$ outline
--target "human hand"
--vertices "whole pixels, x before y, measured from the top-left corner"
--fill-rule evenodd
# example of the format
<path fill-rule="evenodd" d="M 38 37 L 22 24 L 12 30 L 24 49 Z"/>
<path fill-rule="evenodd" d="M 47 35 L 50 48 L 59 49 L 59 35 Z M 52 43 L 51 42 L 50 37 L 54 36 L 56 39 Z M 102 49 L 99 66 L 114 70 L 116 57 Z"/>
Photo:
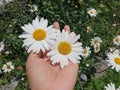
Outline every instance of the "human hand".
<path fill-rule="evenodd" d="M 52 65 L 50 62 L 50 60 L 46 60 L 50 58 L 46 58 L 46 54 L 42 55 L 42 52 L 39 53 L 39 54 L 31 52 L 28 57 L 26 64 L 26 67 L 28 79 L 30 86 L 32 90 L 73 90 L 74 87 L 76 82 L 78 71 L 78 64 L 74 64 L 70 62 L 68 63 L 70 64 L 62 69 L 60 68 L 59 64 Z M 58 22 L 56 22 L 52 25 L 54 25 L 54 28 L 59 29 L 60 29 L 60 27 Z M 66 25 L 64 28 L 66 31 L 70 32 L 70 27 Z"/>

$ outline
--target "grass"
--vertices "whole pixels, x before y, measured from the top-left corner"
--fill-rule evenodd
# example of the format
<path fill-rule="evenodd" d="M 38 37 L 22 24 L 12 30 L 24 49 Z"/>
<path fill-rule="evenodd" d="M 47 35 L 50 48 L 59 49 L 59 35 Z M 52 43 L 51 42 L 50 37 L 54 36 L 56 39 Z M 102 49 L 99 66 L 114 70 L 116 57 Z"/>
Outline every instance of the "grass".
<path fill-rule="evenodd" d="M 11 3 L 6 4 L 1 8 L 0 9 L 0 41 L 4 41 L 5 45 L 5 50 L 0 53 L 0 69 L 6 62 L 10 61 L 14 64 L 15 68 L 11 73 L 4 73 L 0 74 L 0 86 L 2 86 L 10 83 L 10 80 L 14 77 L 20 77 L 20 80 L 17 87 L 16 86 L 16 90 L 27 90 L 30 88 L 29 87 L 26 75 L 25 64 L 28 53 L 26 52 L 24 47 L 22 47 L 23 41 L 17 37 L 24 31 L 22 31 L 21 26 L 22 26 L 27 23 L 32 21 L 37 15 L 41 18 L 42 17 L 47 18 L 49 22 L 49 24 L 53 24 L 57 20 L 60 24 L 62 30 L 64 27 L 64 25 L 68 25 L 71 27 L 71 31 L 73 31 L 76 33 L 81 35 L 80 41 L 83 43 L 83 47 L 87 46 L 91 47 L 92 52 L 90 56 L 85 60 L 82 60 L 80 64 L 79 63 L 81 73 L 85 73 L 88 77 L 88 81 L 82 81 L 79 74 L 78 79 L 74 90 L 105 90 L 104 86 L 111 82 L 115 83 L 116 87 L 120 86 L 120 72 L 116 72 L 115 70 L 109 69 L 106 70 L 107 73 L 103 75 L 104 76 L 98 78 L 94 78 L 94 73 L 95 75 L 96 71 L 92 69 L 89 68 L 97 63 L 101 61 L 96 58 L 96 57 L 100 57 L 104 60 L 106 59 L 106 55 L 105 53 L 110 47 L 114 46 L 112 41 L 115 36 L 120 34 L 120 11 L 119 13 L 120 7 L 119 8 L 120 1 L 118 0 L 66 0 L 35 0 L 18 0 Z M 93 48 L 90 44 L 91 39 L 95 37 L 96 36 L 97 36 L 101 37 L 102 41 L 100 52 L 96 54 L 94 53 Z M 87 13 L 87 12 L 90 8 L 94 8 L 98 11 L 96 12 L 98 13 L 96 17 L 90 17 Z M 38 11 L 33 13 L 29 11 L 30 8 L 28 4 L 34 4 L 38 5 Z M 90 26 L 93 30 L 89 33 L 87 33 L 86 28 L 87 30 L 87 26 Z M 9 54 L 6 54 L 6 51 L 9 51 Z M 85 65 L 87 64 L 91 65 L 88 67 Z"/>

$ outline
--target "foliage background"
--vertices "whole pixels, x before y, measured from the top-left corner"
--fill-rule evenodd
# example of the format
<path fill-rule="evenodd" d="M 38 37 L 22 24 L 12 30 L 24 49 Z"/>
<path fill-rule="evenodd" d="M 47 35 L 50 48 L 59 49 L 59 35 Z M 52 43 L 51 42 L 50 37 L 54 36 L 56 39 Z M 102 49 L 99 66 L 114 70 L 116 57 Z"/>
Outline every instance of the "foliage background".
<path fill-rule="evenodd" d="M 0 53 L 0 69 L 6 62 L 10 61 L 14 64 L 15 68 L 11 73 L 1 73 L 0 76 L 0 86 L 3 86 L 7 84 L 10 84 L 10 81 L 15 77 L 19 78 L 19 82 L 17 88 L 16 86 L 16 90 L 29 90 L 29 87 L 26 75 L 25 65 L 28 54 L 25 49 L 22 45 L 23 44 L 22 40 L 17 37 L 24 31 L 20 27 L 27 23 L 32 21 L 37 15 L 41 18 L 42 17 L 47 18 L 49 22 L 49 25 L 55 23 L 53 22 L 58 21 L 60 24 L 62 30 L 64 26 L 64 25 L 68 25 L 71 27 L 71 31 L 73 31 L 81 35 L 81 39 L 79 40 L 83 43 L 83 47 L 88 46 L 92 48 L 90 45 L 90 42 L 93 37 L 98 36 L 103 40 L 103 43 L 101 44 L 101 48 L 100 52 L 96 54 L 92 51 L 91 55 L 86 60 L 82 60 L 80 64 L 79 63 L 80 68 L 80 72 L 86 74 L 88 78 L 86 82 L 81 80 L 80 75 L 79 73 L 78 78 L 78 79 L 74 90 L 104 90 L 104 86 L 111 82 L 115 83 L 116 87 L 120 86 L 120 71 L 118 74 L 115 70 L 107 69 L 105 74 L 101 77 L 97 78 L 94 78 L 94 73 L 96 73 L 96 68 L 94 67 L 96 63 L 100 62 L 100 59 L 105 60 L 106 58 L 106 53 L 105 53 L 109 48 L 113 46 L 113 45 L 112 41 L 115 36 L 120 34 L 120 1 L 118 0 L 16 0 L 16 1 L 6 4 L 2 7 L 0 9 L 0 42 L 4 41 L 5 45 L 5 49 L 4 51 Z M 87 12 L 90 8 L 94 8 L 96 9 L 98 13 L 96 17 L 90 17 L 87 13 Z M 34 4 L 38 5 L 38 12 L 30 12 L 29 9 L 30 9 L 29 4 L 31 5 Z M 86 30 L 87 26 L 91 26 L 92 30 L 89 34 Z M 85 65 L 87 64 L 91 65 L 88 67 Z M 8 55 L 6 52 L 9 51 Z"/>

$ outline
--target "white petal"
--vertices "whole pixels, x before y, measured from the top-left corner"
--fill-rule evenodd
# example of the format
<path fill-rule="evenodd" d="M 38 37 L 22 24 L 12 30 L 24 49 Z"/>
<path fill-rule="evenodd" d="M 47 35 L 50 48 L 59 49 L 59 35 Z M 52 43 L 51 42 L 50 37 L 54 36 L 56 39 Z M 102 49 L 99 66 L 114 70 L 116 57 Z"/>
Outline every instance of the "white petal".
<path fill-rule="evenodd" d="M 76 35 L 78 36 L 75 36 L 74 41 L 74 43 L 78 41 L 79 38 L 80 40 L 80 35 Z"/>
<path fill-rule="evenodd" d="M 44 18 L 42 18 L 41 17 L 40 22 L 43 22 L 44 20 Z"/>
<path fill-rule="evenodd" d="M 32 51 L 34 51 L 34 49 L 36 45 L 36 43 L 33 43 L 28 49 L 28 53 Z"/>
<path fill-rule="evenodd" d="M 30 24 L 25 25 L 21 27 L 25 32 L 32 34 L 34 30 L 33 26 L 29 23 Z"/>
<path fill-rule="evenodd" d="M 46 30 L 48 33 L 54 30 L 50 30 L 53 28 L 53 25 L 51 25 L 47 27 Z"/>
<path fill-rule="evenodd" d="M 37 16 L 35 19 L 35 20 L 32 21 L 33 26 L 36 30 L 37 29 L 40 27 L 39 24 L 39 20 Z"/>
<path fill-rule="evenodd" d="M 24 45 L 28 46 L 34 43 L 35 41 L 35 40 L 31 38 L 28 38 L 24 40 L 24 42 L 23 47 Z"/>
<path fill-rule="evenodd" d="M 39 46 L 43 53 L 45 52 L 45 48 L 43 46 L 42 42 L 39 42 Z"/>
<path fill-rule="evenodd" d="M 66 57 L 64 58 L 65 66 L 68 66 L 68 58 Z"/>
<path fill-rule="evenodd" d="M 29 38 L 33 36 L 30 34 L 23 34 L 18 36 L 20 37 L 18 38 Z"/>
<path fill-rule="evenodd" d="M 56 59 L 60 56 L 57 54 L 53 56 L 52 55 L 51 60 L 58 60 Z"/>
<path fill-rule="evenodd" d="M 42 21 L 39 23 L 39 25 L 42 29 L 46 30 L 48 24 L 48 20 L 46 19 Z"/>
<path fill-rule="evenodd" d="M 56 54 L 57 52 L 58 51 L 53 51 L 55 50 L 48 52 L 47 56 L 48 54 L 48 56 L 52 56 Z"/>
<path fill-rule="evenodd" d="M 70 52 L 72 53 L 70 55 L 76 59 L 81 59 L 81 57 L 74 52 Z"/>
<path fill-rule="evenodd" d="M 41 42 L 43 46 L 46 50 L 49 50 L 49 46 L 47 42 L 43 40 Z"/>
<path fill-rule="evenodd" d="M 65 65 L 64 62 L 64 60 L 61 60 L 60 63 L 61 68 L 63 69 Z"/>
<path fill-rule="evenodd" d="M 56 62 L 57 58 L 56 60 L 52 60 L 52 63 L 53 65 L 57 63 L 57 60 Z"/>
<path fill-rule="evenodd" d="M 75 47 L 79 47 L 83 44 L 80 42 L 74 44 L 71 46 Z"/>
<path fill-rule="evenodd" d="M 79 63 L 78 62 L 75 58 L 70 55 L 68 57 L 71 62 L 77 64 L 75 63 Z"/>

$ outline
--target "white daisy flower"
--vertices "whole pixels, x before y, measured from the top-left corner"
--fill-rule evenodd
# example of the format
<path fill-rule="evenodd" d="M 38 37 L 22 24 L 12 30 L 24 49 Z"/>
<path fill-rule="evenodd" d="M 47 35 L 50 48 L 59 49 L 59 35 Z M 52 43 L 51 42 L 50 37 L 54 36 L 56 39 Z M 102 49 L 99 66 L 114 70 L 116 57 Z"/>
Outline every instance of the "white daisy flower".
<path fill-rule="evenodd" d="M 14 68 L 13 64 L 11 63 L 13 62 L 6 62 L 8 63 L 4 64 L 2 68 L 3 72 L 7 73 L 8 71 L 8 73 L 12 71 Z"/>
<path fill-rule="evenodd" d="M 115 88 L 115 84 L 114 83 L 110 83 L 109 85 L 108 83 L 106 87 L 105 85 L 105 89 L 108 90 L 117 90 Z"/>
<path fill-rule="evenodd" d="M 95 17 L 97 14 L 96 10 L 94 8 L 92 9 L 91 9 L 87 12 L 91 17 Z"/>
<path fill-rule="evenodd" d="M 69 60 L 74 63 L 79 63 L 79 60 L 82 58 L 78 55 L 81 55 L 83 50 L 82 48 L 82 44 L 81 42 L 77 42 L 80 37 L 80 35 L 75 36 L 77 35 L 73 32 L 69 34 L 67 31 L 63 30 L 61 31 L 63 32 L 59 32 L 57 37 L 56 40 L 56 41 L 51 50 L 51 51 L 46 55 L 51 56 L 51 60 L 53 65 L 57 63 L 60 63 L 60 67 L 63 68 L 68 65 L 69 61 Z"/>
<path fill-rule="evenodd" d="M 36 5 L 29 5 L 30 7 L 30 11 L 33 12 L 38 11 L 38 6 Z"/>
<path fill-rule="evenodd" d="M 120 51 L 117 49 L 113 47 L 111 47 L 110 50 L 111 53 L 113 54 L 117 53 L 120 54 Z"/>
<path fill-rule="evenodd" d="M 3 40 L 0 44 L 0 52 L 4 50 L 4 43 Z"/>
<path fill-rule="evenodd" d="M 99 45 L 95 45 L 94 48 L 94 52 L 97 53 L 100 51 L 100 45 L 98 44 Z"/>
<path fill-rule="evenodd" d="M 91 51 L 90 52 L 90 47 L 85 46 L 87 47 L 85 48 L 84 48 L 82 52 L 82 56 L 86 58 L 90 55 Z"/>
<path fill-rule="evenodd" d="M 108 66 L 112 66 L 112 69 L 114 69 L 118 72 L 120 69 L 120 55 L 117 53 L 114 54 L 110 53 L 106 55 L 108 56 L 108 58 L 107 63 L 108 61 Z"/>
<path fill-rule="evenodd" d="M 94 37 L 91 41 L 91 45 L 94 46 L 99 45 L 103 42 L 102 41 L 100 37 Z"/>
<path fill-rule="evenodd" d="M 108 90 L 120 90 L 120 87 L 116 89 L 115 86 L 115 84 L 114 83 L 110 83 L 109 85 L 108 83 L 106 87 L 105 85 L 105 89 Z"/>
<path fill-rule="evenodd" d="M 56 30 L 54 30 L 53 25 L 49 26 L 48 28 L 47 24 L 48 26 L 48 20 L 43 18 L 39 21 L 38 17 L 36 17 L 35 20 L 32 21 L 32 24 L 29 23 L 24 25 L 25 26 L 20 27 L 25 31 L 22 35 L 18 36 L 21 38 L 25 38 L 23 46 L 26 46 L 28 53 L 32 51 L 34 52 L 38 52 L 37 53 L 41 50 L 44 52 L 46 51 L 44 50 L 48 50 L 50 49 L 49 44 L 53 44 L 53 39 L 57 38 L 56 37 L 56 33 L 54 33 L 58 31 Z"/>
<path fill-rule="evenodd" d="M 120 45 L 120 35 L 116 36 L 113 40 L 113 43 L 118 46 Z"/>

